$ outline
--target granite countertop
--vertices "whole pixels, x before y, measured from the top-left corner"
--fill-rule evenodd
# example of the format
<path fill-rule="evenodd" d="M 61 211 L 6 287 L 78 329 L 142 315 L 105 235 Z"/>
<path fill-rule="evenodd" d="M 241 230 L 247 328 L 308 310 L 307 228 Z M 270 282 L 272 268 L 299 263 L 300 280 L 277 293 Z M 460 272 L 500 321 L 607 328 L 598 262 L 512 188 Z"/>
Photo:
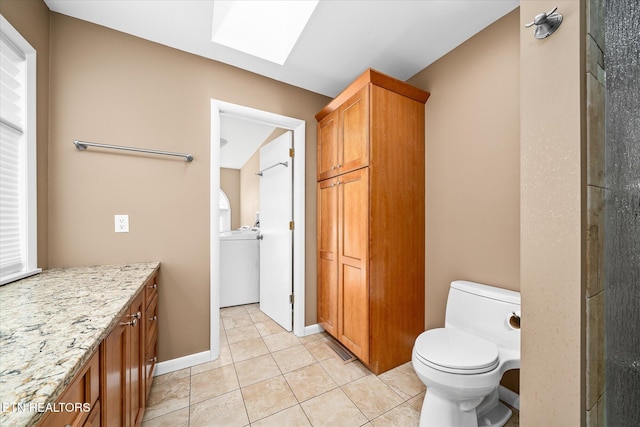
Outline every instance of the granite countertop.
<path fill-rule="evenodd" d="M 98 347 L 109 331 L 126 309 L 146 280 L 159 266 L 159 262 L 122 265 L 48 269 L 37 275 L 0 287 L 0 426 L 33 426 L 43 415 L 35 409 L 29 409 L 29 405 L 44 405 L 55 402 L 75 375 Z"/>

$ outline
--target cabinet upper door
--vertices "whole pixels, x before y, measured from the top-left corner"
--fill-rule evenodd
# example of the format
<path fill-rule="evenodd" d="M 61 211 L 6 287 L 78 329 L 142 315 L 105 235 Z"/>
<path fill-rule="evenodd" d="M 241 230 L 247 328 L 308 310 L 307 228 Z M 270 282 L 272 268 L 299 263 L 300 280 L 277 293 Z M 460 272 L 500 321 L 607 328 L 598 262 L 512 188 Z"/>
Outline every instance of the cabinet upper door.
<path fill-rule="evenodd" d="M 338 158 L 338 173 L 340 174 L 358 169 L 369 165 L 369 127 L 370 113 L 369 109 L 370 91 L 370 85 L 367 85 L 358 91 L 341 106 L 338 110 L 340 118 L 340 128 Z"/>
<path fill-rule="evenodd" d="M 339 128 L 337 111 L 334 111 L 318 123 L 317 130 L 317 151 L 318 173 L 318 181 L 337 175 L 338 155 L 338 132 Z"/>

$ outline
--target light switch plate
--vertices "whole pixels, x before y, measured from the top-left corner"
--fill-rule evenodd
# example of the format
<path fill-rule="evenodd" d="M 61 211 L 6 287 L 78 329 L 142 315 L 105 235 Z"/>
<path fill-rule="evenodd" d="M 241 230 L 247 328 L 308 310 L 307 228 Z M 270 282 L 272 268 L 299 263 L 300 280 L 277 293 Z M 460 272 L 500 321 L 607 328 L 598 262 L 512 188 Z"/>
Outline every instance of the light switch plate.
<path fill-rule="evenodd" d="M 122 215 L 116 214 L 115 217 L 115 232 L 118 233 L 128 233 L 129 231 L 129 216 L 127 215 Z"/>

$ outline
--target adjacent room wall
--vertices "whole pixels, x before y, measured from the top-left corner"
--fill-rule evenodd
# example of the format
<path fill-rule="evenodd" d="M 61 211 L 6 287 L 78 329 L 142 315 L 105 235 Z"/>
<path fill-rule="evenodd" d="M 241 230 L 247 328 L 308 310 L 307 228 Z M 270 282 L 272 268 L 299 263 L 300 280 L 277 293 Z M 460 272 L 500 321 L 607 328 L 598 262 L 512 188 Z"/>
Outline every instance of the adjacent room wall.
<path fill-rule="evenodd" d="M 0 4 L 0 12 L 11 24 L 29 43 L 36 51 L 37 83 L 36 82 L 37 112 L 37 218 L 38 236 L 37 240 L 38 248 L 38 267 L 45 269 L 48 267 L 48 152 L 49 130 L 49 80 L 50 34 L 49 10 L 42 0 L 2 0 Z"/>
<path fill-rule="evenodd" d="M 520 162 L 519 13 L 516 9 L 407 81 L 431 93 L 425 110 L 426 130 L 426 325 L 427 329 L 443 326 L 447 294 L 450 282 L 458 279 L 469 280 L 514 290 L 520 290 L 519 222 L 520 208 Z"/>
<path fill-rule="evenodd" d="M 229 199 L 231 207 L 231 229 L 236 229 L 240 227 L 241 223 L 241 201 L 242 195 L 241 188 L 240 169 L 220 168 L 220 187 L 225 193 Z"/>
<path fill-rule="evenodd" d="M 49 262 L 51 266 L 109 264 L 156 260 L 161 262 L 159 302 L 160 317 L 159 356 L 161 361 L 209 350 L 209 250 L 210 102 L 212 98 L 306 120 L 306 144 L 309 153 L 314 153 L 316 141 L 314 115 L 330 100 L 323 96 L 226 65 L 56 13 L 51 13 L 51 101 L 49 159 Z M 315 197 L 307 197 L 306 324 L 316 322 L 315 297 Z M 178 159 L 94 149 L 79 153 L 72 144 L 73 139 L 191 153 L 195 158 L 191 164 Z M 131 232 L 127 234 L 113 232 L 113 214 L 129 214 Z M 307 194 L 313 195 L 316 170 L 315 157 L 306 160 Z"/>

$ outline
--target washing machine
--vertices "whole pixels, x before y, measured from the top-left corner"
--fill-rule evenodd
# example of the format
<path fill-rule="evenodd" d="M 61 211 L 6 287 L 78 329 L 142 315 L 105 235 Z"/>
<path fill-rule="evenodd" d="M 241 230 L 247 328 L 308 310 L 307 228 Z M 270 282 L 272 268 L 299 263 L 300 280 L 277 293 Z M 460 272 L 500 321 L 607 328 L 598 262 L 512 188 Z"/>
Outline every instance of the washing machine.
<path fill-rule="evenodd" d="M 255 303 L 259 302 L 259 228 L 251 227 L 243 227 L 239 229 L 220 233 L 221 272 L 220 307 L 224 307 Z"/>

